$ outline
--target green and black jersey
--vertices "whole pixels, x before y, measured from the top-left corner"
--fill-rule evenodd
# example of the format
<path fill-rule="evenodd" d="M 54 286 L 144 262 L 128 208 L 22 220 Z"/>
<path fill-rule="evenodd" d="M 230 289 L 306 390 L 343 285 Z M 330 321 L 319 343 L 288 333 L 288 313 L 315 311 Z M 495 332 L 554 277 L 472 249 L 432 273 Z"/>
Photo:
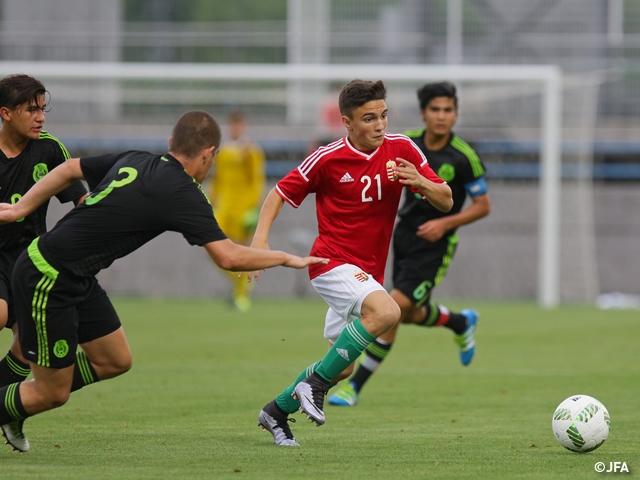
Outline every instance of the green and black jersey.
<path fill-rule="evenodd" d="M 127 255 L 165 231 L 180 232 L 191 245 L 201 245 L 226 238 L 214 217 L 213 210 L 200 184 L 187 174 L 181 163 L 169 154 L 161 156 L 139 151 L 131 151 L 123 153 L 82 158 L 79 164 L 92 193 L 83 203 L 71 211 L 50 231 L 40 238 L 38 248 L 46 261 L 56 268 L 84 277 L 93 276 L 117 259 Z"/>
<path fill-rule="evenodd" d="M 449 212 L 445 213 L 438 210 L 428 202 L 424 201 L 420 195 L 405 189 L 405 201 L 399 213 L 400 221 L 408 224 L 414 231 L 422 224 L 429 220 L 455 214 L 461 211 L 467 195 L 476 196 L 487 193 L 486 183 L 484 179 L 485 171 L 483 164 L 474 150 L 465 142 L 452 132 L 449 144 L 437 151 L 428 150 L 424 142 L 425 130 L 414 130 L 405 133 L 424 153 L 432 170 L 436 172 L 440 178 L 446 181 L 452 190 L 453 206 Z M 456 229 L 452 229 L 447 235 L 454 233 Z"/>
<path fill-rule="evenodd" d="M 41 131 L 40 138 L 36 140 L 30 140 L 23 151 L 17 156 L 13 158 L 7 158 L 5 154 L 0 151 L 0 203 L 15 203 L 37 182 L 52 169 L 69 159 L 69 155 L 63 144 L 45 131 Z M 49 202 L 45 202 L 30 215 L 13 223 L 0 226 L 0 251 L 15 250 L 21 251 L 27 247 L 32 240 L 46 231 L 46 216 Z M 78 181 L 55 196 L 63 203 L 76 201 L 87 193 L 82 183 Z"/>

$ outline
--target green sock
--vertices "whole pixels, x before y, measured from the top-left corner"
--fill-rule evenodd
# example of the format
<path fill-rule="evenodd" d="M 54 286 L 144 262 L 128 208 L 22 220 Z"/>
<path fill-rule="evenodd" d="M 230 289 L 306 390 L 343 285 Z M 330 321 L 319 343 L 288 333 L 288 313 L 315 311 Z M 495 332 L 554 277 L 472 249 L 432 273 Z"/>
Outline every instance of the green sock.
<path fill-rule="evenodd" d="M 300 402 L 292 397 L 296 385 L 309 376 L 316 370 L 320 363 L 321 362 L 316 362 L 308 367 L 298 375 L 294 383 L 285 389 L 276 399 L 277 405 L 284 411 L 289 414 L 297 411 L 300 406 Z"/>
<path fill-rule="evenodd" d="M 346 368 L 357 359 L 370 343 L 374 341 L 376 337 L 368 332 L 361 323 L 360 319 L 357 319 L 352 322 L 343 330 L 333 346 L 329 350 L 316 370 L 316 373 L 328 382 L 335 378 Z"/>

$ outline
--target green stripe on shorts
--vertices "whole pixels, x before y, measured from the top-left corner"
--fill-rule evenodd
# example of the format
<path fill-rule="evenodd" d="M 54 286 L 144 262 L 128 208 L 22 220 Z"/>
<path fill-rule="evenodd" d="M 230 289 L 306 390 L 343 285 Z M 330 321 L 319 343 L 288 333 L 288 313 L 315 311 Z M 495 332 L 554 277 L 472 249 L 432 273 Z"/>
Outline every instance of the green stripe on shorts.
<path fill-rule="evenodd" d="M 50 292 L 58 276 L 59 272 L 46 261 L 39 251 L 36 237 L 28 248 L 28 252 L 30 259 L 43 276 L 36 286 L 32 302 L 32 317 L 35 322 L 38 342 L 38 353 L 37 364 L 46 367 L 50 367 L 50 362 L 48 342 L 46 327 L 46 308 Z"/>
<path fill-rule="evenodd" d="M 455 254 L 455 249 L 459 241 L 459 237 L 457 232 L 449 237 L 448 242 L 447 251 L 443 258 L 442 263 L 438 270 L 436 274 L 434 287 L 440 284 L 444 278 L 453 258 L 454 252 Z"/>

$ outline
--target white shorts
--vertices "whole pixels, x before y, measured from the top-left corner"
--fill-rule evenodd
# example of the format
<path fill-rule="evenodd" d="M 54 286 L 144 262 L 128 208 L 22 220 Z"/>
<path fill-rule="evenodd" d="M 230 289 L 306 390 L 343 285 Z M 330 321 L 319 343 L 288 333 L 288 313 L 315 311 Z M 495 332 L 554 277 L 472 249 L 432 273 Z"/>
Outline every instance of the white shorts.
<path fill-rule="evenodd" d="M 324 337 L 334 343 L 347 324 L 360 317 L 362 304 L 365 298 L 371 293 L 378 290 L 386 291 L 371 275 L 364 272 L 359 268 L 351 264 L 343 264 L 311 280 L 313 287 L 330 307 L 326 315 L 325 322 Z"/>

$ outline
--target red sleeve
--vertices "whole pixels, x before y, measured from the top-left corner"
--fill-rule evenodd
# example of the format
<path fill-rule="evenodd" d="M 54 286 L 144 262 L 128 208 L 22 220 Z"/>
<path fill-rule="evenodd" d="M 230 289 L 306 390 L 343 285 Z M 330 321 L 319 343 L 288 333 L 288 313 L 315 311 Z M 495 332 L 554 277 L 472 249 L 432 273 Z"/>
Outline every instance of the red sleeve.
<path fill-rule="evenodd" d="M 276 184 L 276 191 L 284 201 L 290 204 L 293 208 L 298 208 L 306 197 L 310 192 L 312 182 L 302 176 L 299 171 L 299 167 L 290 172 Z"/>
<path fill-rule="evenodd" d="M 437 184 L 447 183 L 439 177 L 437 175 L 431 168 L 428 163 L 428 160 L 418 146 L 409 139 L 408 157 L 407 160 L 411 161 L 417 168 L 421 175 L 430 181 Z M 409 187 L 415 193 L 421 193 L 416 189 Z"/>
<path fill-rule="evenodd" d="M 431 168 L 428 163 L 418 168 L 418 169 L 423 176 L 434 183 L 438 184 L 447 183 L 439 177 L 437 175 Z"/>
<path fill-rule="evenodd" d="M 288 203 L 295 208 L 298 208 L 309 193 L 315 192 L 316 187 L 322 180 L 322 167 L 325 157 L 340 146 L 337 141 L 332 144 L 319 148 L 310 155 L 295 169 L 290 172 L 276 184 L 276 192 Z"/>

